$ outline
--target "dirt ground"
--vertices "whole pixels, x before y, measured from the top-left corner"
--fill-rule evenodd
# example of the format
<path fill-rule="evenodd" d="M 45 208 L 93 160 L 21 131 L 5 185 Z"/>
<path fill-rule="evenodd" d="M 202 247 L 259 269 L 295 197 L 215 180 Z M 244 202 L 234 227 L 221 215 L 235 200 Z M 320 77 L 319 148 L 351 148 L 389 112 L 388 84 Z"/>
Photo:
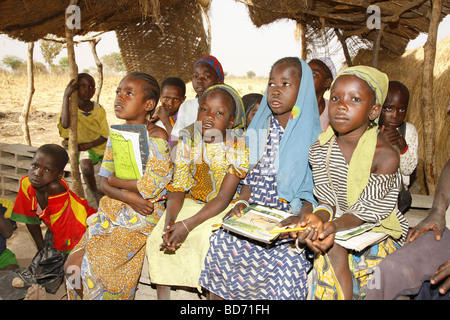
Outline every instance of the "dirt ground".
<path fill-rule="evenodd" d="M 16 258 L 21 268 L 27 268 L 30 264 L 37 251 L 35 244 L 25 225 L 26 224 L 18 223 L 18 228 L 14 233 L 12 237 L 7 240 L 7 246 L 16 256 Z M 155 285 L 151 285 L 148 275 L 146 259 L 145 260 L 137 292 L 135 298 L 137 300 L 156 300 L 157 298 Z M 171 299 L 176 300 L 206 300 L 206 296 L 200 294 L 193 290 L 189 290 L 180 288 L 173 288 L 171 292 Z M 66 289 L 65 284 L 62 284 L 59 289 L 55 294 L 51 294 L 47 293 L 45 300 L 67 300 Z M 43 224 L 42 227 L 42 231 L 45 235 L 46 228 Z"/>
<path fill-rule="evenodd" d="M 70 79 L 63 75 L 55 75 L 37 74 L 35 78 L 35 91 L 33 96 L 28 120 L 28 124 L 32 145 L 37 147 L 46 143 L 60 143 L 61 139 L 56 126 L 61 108 L 62 101 L 65 88 Z M 0 72 L 0 143 L 25 143 L 20 119 L 27 91 L 27 77 L 23 75 L 16 75 Z M 109 125 L 121 123 L 115 116 L 113 109 L 116 88 L 122 78 L 120 75 L 105 75 L 99 102 L 106 110 Z M 227 83 L 236 89 L 241 96 L 254 92 L 263 94 L 267 84 L 267 78 L 227 78 Z M 186 99 L 193 99 L 195 95 L 191 83 L 186 83 Z"/>

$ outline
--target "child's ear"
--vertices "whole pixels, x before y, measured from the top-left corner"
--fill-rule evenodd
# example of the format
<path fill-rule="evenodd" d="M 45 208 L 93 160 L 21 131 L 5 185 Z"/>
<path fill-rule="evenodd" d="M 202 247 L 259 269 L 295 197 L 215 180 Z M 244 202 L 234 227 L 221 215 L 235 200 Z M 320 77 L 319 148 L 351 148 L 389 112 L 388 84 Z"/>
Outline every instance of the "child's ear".
<path fill-rule="evenodd" d="M 230 118 L 227 128 L 228 129 L 232 129 L 234 125 L 235 119 L 235 117 L 231 117 L 233 118 Z"/>
<path fill-rule="evenodd" d="M 63 177 L 64 175 L 64 170 L 62 170 L 58 173 L 58 177 L 60 181 Z"/>
<path fill-rule="evenodd" d="M 381 106 L 380 104 L 376 104 L 372 106 L 372 108 L 371 112 L 369 116 L 369 119 L 372 121 L 379 117 L 381 112 L 382 107 Z"/>
<path fill-rule="evenodd" d="M 154 99 L 150 99 L 146 101 L 145 110 L 148 112 L 152 110 L 156 107 L 156 101 Z"/>

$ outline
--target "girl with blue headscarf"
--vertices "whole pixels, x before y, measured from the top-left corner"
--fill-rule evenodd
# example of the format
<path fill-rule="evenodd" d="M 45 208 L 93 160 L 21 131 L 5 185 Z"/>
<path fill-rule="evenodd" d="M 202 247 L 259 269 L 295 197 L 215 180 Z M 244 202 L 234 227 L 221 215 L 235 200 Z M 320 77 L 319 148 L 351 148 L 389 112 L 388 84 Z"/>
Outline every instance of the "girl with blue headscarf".
<path fill-rule="evenodd" d="M 271 71 L 268 86 L 260 105 L 246 133 L 247 145 L 249 149 L 249 161 L 251 169 L 244 180 L 239 199 L 232 210 L 237 213 L 250 204 L 257 204 L 290 212 L 294 215 L 285 224 L 296 223 L 303 212 L 312 212 L 312 206 L 316 204 L 313 194 L 313 182 L 311 169 L 308 162 L 308 149 L 317 138 L 321 131 L 312 73 L 307 63 L 297 58 L 282 58 L 274 64 Z M 210 238 L 211 243 L 200 278 L 200 284 L 210 292 L 212 298 L 235 299 L 270 299 L 274 300 L 289 299 L 305 299 L 307 295 L 307 273 L 311 267 L 310 263 L 306 260 L 304 252 L 299 253 L 292 249 L 294 245 L 292 239 L 282 239 L 268 246 L 225 231 L 221 229 Z"/>

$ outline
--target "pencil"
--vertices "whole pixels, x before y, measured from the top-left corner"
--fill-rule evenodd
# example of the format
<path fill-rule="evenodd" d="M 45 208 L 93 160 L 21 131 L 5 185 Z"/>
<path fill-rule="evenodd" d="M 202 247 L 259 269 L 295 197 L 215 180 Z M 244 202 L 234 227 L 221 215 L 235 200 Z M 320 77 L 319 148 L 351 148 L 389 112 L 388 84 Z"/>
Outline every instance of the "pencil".
<path fill-rule="evenodd" d="M 299 231 L 303 231 L 307 229 L 307 227 L 298 227 L 300 228 L 295 228 L 279 229 L 274 229 L 269 232 L 270 234 L 281 233 L 292 232 Z"/>
<path fill-rule="evenodd" d="M 166 199 L 167 197 L 167 195 L 165 195 L 157 199 L 153 199 L 149 201 L 152 203 L 155 203 Z"/>

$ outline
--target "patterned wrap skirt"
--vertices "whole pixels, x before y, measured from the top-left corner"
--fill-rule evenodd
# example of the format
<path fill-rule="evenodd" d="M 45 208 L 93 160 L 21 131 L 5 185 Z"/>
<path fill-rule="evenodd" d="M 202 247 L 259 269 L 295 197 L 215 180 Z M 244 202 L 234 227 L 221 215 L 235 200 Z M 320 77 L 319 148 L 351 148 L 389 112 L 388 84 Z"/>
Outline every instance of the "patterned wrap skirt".
<path fill-rule="evenodd" d="M 272 300 L 305 300 L 308 294 L 307 281 L 307 274 L 311 268 L 311 264 L 306 258 L 305 252 L 298 253 L 294 241 L 280 240 L 268 246 L 263 243 L 257 243 L 221 229 L 210 237 L 211 243 L 200 278 L 200 284 L 209 291 L 225 299 L 236 300 L 242 299 L 251 300 L 265 299 Z M 251 188 L 250 204 L 258 204 L 286 211 L 290 210 L 289 204 L 281 201 L 278 196 L 275 164 L 279 146 L 284 130 L 273 117 L 270 123 L 270 130 L 263 155 L 257 164 L 249 172 L 243 182 Z"/>
<path fill-rule="evenodd" d="M 305 300 L 308 294 L 307 285 L 307 274 L 311 268 L 311 264 L 306 258 L 304 253 L 299 254 L 293 241 L 283 242 L 279 241 L 274 245 L 265 246 L 261 243 L 253 242 L 221 229 L 210 237 L 211 246 L 204 263 L 200 278 L 200 284 L 205 288 L 216 295 L 228 300 Z"/>

